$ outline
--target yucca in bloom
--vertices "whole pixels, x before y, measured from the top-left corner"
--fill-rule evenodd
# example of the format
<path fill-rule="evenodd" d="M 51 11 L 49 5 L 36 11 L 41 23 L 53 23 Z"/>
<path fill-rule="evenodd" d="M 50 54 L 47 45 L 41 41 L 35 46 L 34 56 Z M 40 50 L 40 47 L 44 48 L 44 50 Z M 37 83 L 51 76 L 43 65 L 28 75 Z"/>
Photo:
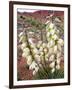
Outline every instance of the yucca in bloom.
<path fill-rule="evenodd" d="M 23 32 L 22 31 L 19 35 L 19 42 L 22 42 L 21 46 L 22 52 L 23 50 L 22 57 L 25 57 L 27 61 L 28 67 L 29 65 L 29 69 L 33 71 L 33 75 L 37 75 L 36 74 L 39 70 L 39 69 L 43 68 L 41 69 L 45 69 L 44 67 L 46 66 L 50 68 L 51 69 L 51 73 L 54 73 L 56 69 L 59 70 L 61 66 L 60 65 L 62 52 L 62 48 L 64 44 L 64 43 L 63 39 L 59 37 L 59 35 L 60 31 L 58 30 L 57 29 L 54 23 L 50 21 L 48 21 L 44 24 L 46 24 L 46 31 L 45 29 L 46 34 L 46 38 L 47 42 L 39 41 L 35 44 L 34 42 L 33 44 L 32 38 L 27 39 L 29 38 L 23 34 L 25 33 Z"/>

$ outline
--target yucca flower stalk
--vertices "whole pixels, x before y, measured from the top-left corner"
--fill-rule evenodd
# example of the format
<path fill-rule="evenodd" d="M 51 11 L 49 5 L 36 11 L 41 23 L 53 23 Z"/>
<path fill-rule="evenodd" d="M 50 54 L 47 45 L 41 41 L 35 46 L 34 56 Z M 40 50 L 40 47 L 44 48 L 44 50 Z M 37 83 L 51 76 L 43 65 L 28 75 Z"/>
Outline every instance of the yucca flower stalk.
<path fill-rule="evenodd" d="M 59 30 L 57 30 L 57 29 L 53 22 L 51 21 L 48 22 L 47 20 L 46 27 L 46 31 L 47 33 L 46 38 L 47 36 L 48 45 L 47 46 L 49 50 L 49 55 L 50 53 L 49 58 L 50 63 L 51 61 L 50 65 L 49 65 L 52 70 L 51 71 L 53 74 L 57 68 L 59 71 L 60 67 L 60 63 L 61 59 L 60 59 L 62 52 L 62 47 L 64 43 L 62 39 L 60 38 L 59 37 Z"/>

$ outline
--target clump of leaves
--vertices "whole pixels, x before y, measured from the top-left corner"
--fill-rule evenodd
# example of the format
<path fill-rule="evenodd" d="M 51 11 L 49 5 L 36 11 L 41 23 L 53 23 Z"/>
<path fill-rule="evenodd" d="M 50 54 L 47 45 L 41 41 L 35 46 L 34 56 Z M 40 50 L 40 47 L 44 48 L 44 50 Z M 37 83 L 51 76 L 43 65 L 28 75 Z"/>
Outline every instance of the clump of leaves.
<path fill-rule="evenodd" d="M 44 70 L 42 69 L 41 68 L 35 76 L 34 79 L 55 79 L 64 78 L 64 70 L 58 70 L 56 69 L 54 73 L 52 73 L 50 68 L 45 68 Z"/>

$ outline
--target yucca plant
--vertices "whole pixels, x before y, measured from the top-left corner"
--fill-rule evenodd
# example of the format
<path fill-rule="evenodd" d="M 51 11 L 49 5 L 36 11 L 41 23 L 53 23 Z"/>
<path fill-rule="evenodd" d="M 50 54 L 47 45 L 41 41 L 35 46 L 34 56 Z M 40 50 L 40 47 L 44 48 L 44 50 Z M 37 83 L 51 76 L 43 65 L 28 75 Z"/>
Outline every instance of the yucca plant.
<path fill-rule="evenodd" d="M 21 46 L 22 52 L 23 50 L 22 57 L 25 57 L 27 61 L 27 65 L 29 66 L 29 69 L 33 71 L 33 75 L 35 79 L 48 79 L 63 78 L 64 76 L 64 72 L 61 68 L 60 64 L 61 64 L 62 48 L 64 44 L 63 39 L 60 38 L 59 35 L 60 32 L 59 31 L 56 27 L 54 23 L 53 24 L 52 20 L 47 21 L 44 25 L 40 25 L 43 27 L 40 29 L 41 35 L 41 41 L 38 41 L 38 43 L 34 43 L 32 42 L 32 38 L 28 38 L 27 29 L 22 28 L 25 30 L 23 32 L 19 34 L 19 38 L 20 38 L 19 42 L 22 42 Z M 29 21 L 32 22 L 29 24 L 35 25 L 33 26 L 37 25 L 37 22 L 33 20 Z M 45 27 L 45 33 L 46 31 L 45 37 L 46 35 L 46 41 L 44 40 L 43 35 L 43 33 L 44 35 L 43 30 Z M 34 29 L 33 30 L 34 32 Z"/>

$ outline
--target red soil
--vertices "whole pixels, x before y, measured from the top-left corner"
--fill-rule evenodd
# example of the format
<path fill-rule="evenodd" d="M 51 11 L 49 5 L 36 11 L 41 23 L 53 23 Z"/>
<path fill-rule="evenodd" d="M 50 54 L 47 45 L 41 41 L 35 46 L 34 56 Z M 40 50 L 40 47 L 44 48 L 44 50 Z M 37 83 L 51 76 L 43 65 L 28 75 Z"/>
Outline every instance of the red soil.
<path fill-rule="evenodd" d="M 21 80 L 32 80 L 33 77 L 32 72 L 32 71 L 27 68 L 26 65 L 27 65 L 26 60 L 25 58 L 20 58 L 22 59 L 18 60 L 17 67 L 18 73 L 19 77 L 18 75 L 20 81 Z"/>

